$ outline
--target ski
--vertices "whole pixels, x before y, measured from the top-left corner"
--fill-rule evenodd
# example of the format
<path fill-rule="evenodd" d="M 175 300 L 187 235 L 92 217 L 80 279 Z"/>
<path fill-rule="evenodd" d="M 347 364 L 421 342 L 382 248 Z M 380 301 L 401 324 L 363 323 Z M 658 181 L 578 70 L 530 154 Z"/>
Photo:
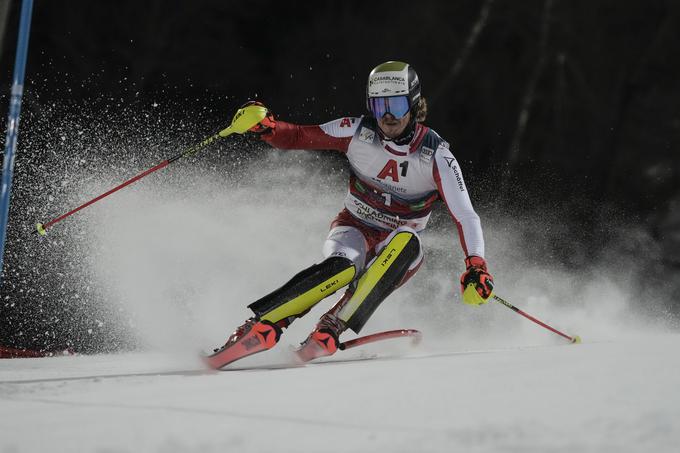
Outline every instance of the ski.
<path fill-rule="evenodd" d="M 218 350 L 212 354 L 203 356 L 203 360 L 211 369 L 220 370 L 225 366 L 256 353 L 266 350 L 251 340 L 245 344 L 238 344 L 231 348 Z M 398 329 L 400 330 L 385 331 L 359 337 L 343 342 L 338 345 L 338 350 L 345 350 L 372 343 L 397 338 L 411 338 L 411 345 L 417 345 L 422 339 L 422 333 L 414 329 Z M 290 366 L 281 366 L 276 368 L 285 368 Z M 297 366 L 301 366 L 304 363 L 298 363 Z"/>
<path fill-rule="evenodd" d="M 205 355 L 202 358 L 205 364 L 214 370 L 218 370 L 231 363 L 259 352 L 260 352 L 266 349 L 249 350 L 241 345 L 238 345 L 231 348 L 216 350 L 213 354 Z"/>
<path fill-rule="evenodd" d="M 399 330 L 386 331 L 364 336 L 343 342 L 338 345 L 338 349 L 343 350 L 350 349 L 359 346 L 379 341 L 395 338 L 406 337 L 410 337 L 413 345 L 417 345 L 422 339 L 422 334 L 420 331 L 413 329 L 401 329 Z"/>
<path fill-rule="evenodd" d="M 345 350 L 371 343 L 399 337 L 410 337 L 412 340 L 412 344 L 417 344 L 422 338 L 421 332 L 413 329 L 400 329 L 390 331 L 380 332 L 346 341 L 338 344 L 338 350 Z M 301 346 L 294 350 L 297 359 L 304 363 L 323 357 L 332 355 L 309 337 Z"/>
<path fill-rule="evenodd" d="M 222 348 L 216 349 L 214 353 L 203 357 L 203 361 L 211 368 L 218 370 L 233 362 L 248 356 L 270 349 L 275 346 L 279 339 L 281 334 L 281 329 L 266 320 L 252 324 L 246 323 L 247 329 L 238 337 L 232 340 L 233 335 Z"/>

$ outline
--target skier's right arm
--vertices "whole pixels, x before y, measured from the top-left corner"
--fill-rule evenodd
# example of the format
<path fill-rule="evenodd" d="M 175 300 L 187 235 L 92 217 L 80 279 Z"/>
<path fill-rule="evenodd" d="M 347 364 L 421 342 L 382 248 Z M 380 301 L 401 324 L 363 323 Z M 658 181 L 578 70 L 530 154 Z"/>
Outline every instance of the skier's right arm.
<path fill-rule="evenodd" d="M 279 149 L 334 150 L 346 152 L 350 142 L 360 122 L 360 118 L 342 118 L 320 125 L 298 125 L 274 119 L 271 113 L 250 131 L 258 133 L 262 140 Z"/>
<path fill-rule="evenodd" d="M 345 118 L 321 125 L 298 125 L 281 121 L 276 121 L 276 126 L 265 133 L 261 135 L 262 140 L 267 142 L 273 147 L 281 149 L 334 150 L 346 152 L 353 135 L 345 136 L 340 136 L 327 132 L 325 127 L 333 123 L 348 120 Z"/>

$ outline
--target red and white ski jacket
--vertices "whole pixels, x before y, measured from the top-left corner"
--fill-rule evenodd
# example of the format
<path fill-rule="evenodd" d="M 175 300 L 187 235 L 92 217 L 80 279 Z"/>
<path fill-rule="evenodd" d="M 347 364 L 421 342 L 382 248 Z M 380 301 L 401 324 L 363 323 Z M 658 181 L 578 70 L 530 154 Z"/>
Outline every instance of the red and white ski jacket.
<path fill-rule="evenodd" d="M 278 121 L 273 132 L 263 135 L 263 139 L 278 149 L 303 149 L 336 150 L 345 154 L 349 161 L 351 172 L 349 189 L 344 206 L 355 218 L 377 229 L 392 230 L 400 226 L 408 226 L 417 231 L 424 230 L 429 219 L 433 203 L 439 199 L 443 200 L 458 228 L 461 245 L 466 256 L 474 255 L 484 258 L 484 241 L 479 217 L 473 209 L 459 165 L 449 148 L 449 144 L 430 128 L 417 123 L 414 137 L 409 144 L 400 146 L 381 140 L 376 120 L 370 117 L 342 118 L 321 125 L 304 126 Z"/>

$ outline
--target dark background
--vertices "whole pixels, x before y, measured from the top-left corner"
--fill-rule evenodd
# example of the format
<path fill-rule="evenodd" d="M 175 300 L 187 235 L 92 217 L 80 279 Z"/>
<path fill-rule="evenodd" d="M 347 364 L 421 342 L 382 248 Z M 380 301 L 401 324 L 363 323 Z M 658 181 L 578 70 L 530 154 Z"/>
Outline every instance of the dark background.
<path fill-rule="evenodd" d="M 66 122 L 59 123 L 59 133 L 48 133 L 54 117 L 93 122 L 122 121 L 122 111 L 144 123 L 144 114 L 160 103 L 175 135 L 188 143 L 224 125 L 241 102 L 258 97 L 284 121 L 319 123 L 341 116 L 363 114 L 366 76 L 373 66 L 390 59 L 407 61 L 417 69 L 430 108 L 428 123 L 452 144 L 480 205 L 515 212 L 567 212 L 584 247 L 606 247 L 606 222 L 640 225 L 661 251 L 653 272 L 676 281 L 680 258 L 680 2 L 673 0 L 472 0 L 425 2 L 341 1 L 337 2 L 123 1 L 108 2 L 36 0 L 30 42 L 22 133 L 43 125 L 42 137 L 20 135 L 17 163 L 26 158 L 26 148 L 37 150 L 70 130 Z M 36 306 L 28 288 L 36 286 L 23 273 L 10 271 L 28 250 L 20 231 L 10 232 L 9 253 L 5 266 L 0 343 L 45 349 L 80 344 L 74 329 L 53 330 L 53 317 L 31 318 L 27 307 Z M 7 9 L 1 56 L 2 110 L 6 111 L 21 2 L 11 1 Z M 30 206 L 34 201 L 16 183 L 12 206 Z M 30 179 L 29 164 L 16 177 Z"/>

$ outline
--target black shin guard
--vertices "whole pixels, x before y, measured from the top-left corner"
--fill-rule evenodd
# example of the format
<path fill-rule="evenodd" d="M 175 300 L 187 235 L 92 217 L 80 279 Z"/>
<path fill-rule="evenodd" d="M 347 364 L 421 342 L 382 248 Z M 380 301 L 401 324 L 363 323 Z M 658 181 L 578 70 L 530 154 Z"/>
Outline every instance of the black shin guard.
<path fill-rule="evenodd" d="M 338 312 L 338 317 L 344 321 L 350 329 L 358 334 L 370 317 L 380 304 L 400 283 L 420 253 L 420 242 L 417 236 L 410 232 L 400 232 L 392 239 L 363 274 L 359 280 L 351 298 Z"/>
<path fill-rule="evenodd" d="M 248 306 L 258 318 L 276 323 L 285 318 L 298 316 L 307 311 L 318 302 L 350 283 L 356 275 L 356 270 L 352 261 L 342 257 L 330 257 L 322 262 L 314 265 L 300 272 L 284 285 L 268 295 L 254 302 Z"/>

